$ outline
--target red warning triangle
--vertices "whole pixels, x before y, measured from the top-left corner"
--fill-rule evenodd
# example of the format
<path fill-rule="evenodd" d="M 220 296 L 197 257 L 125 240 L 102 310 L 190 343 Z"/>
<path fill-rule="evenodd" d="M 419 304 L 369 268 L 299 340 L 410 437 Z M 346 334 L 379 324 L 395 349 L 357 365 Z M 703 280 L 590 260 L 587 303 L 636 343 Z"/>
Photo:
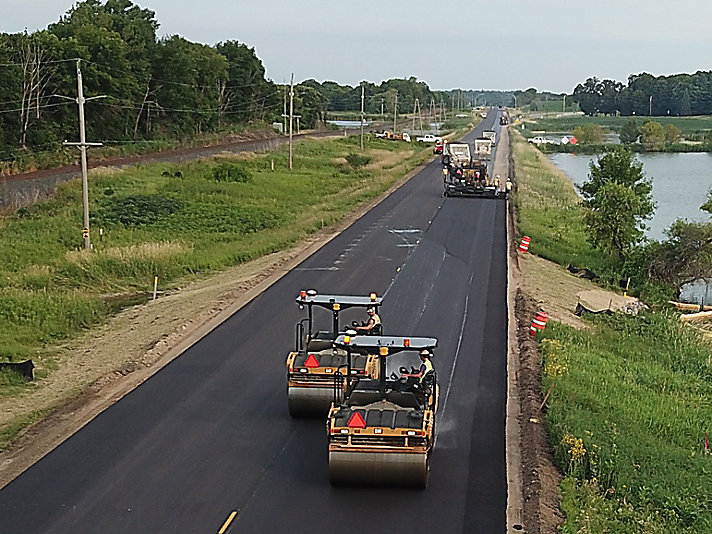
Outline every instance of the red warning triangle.
<path fill-rule="evenodd" d="M 305 363 L 305 367 L 310 368 L 318 368 L 320 365 L 318 360 L 314 354 L 310 354 L 306 360 Z"/>
<path fill-rule="evenodd" d="M 366 428 L 366 423 L 362 416 L 359 412 L 354 412 L 348 422 L 347 426 L 351 428 Z"/>

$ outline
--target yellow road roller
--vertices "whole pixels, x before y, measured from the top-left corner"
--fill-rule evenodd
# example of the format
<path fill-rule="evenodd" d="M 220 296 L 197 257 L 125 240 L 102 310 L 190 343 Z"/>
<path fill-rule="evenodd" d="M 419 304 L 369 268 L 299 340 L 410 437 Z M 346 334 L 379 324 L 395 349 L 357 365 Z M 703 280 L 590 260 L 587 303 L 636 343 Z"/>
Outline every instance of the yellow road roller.
<path fill-rule="evenodd" d="M 339 318 L 342 311 L 353 308 L 375 308 L 377 314 L 383 300 L 374 293 L 364 296 L 320 294 L 313 290 L 302 290 L 295 300 L 299 306 L 307 309 L 307 317 L 298 322 L 296 326 L 295 350 L 289 354 L 286 361 L 288 393 L 288 407 L 290 415 L 294 417 L 326 415 L 333 401 L 340 402 L 346 389 L 348 377 L 378 377 L 378 366 L 374 355 L 356 355 L 347 367 L 347 351 L 337 347 L 333 343 L 341 331 L 345 332 L 348 328 L 339 326 Z M 323 309 L 331 311 L 331 330 L 315 330 L 315 309 Z M 380 324 L 374 333 L 382 333 L 382 328 Z"/>
<path fill-rule="evenodd" d="M 349 382 L 343 401 L 332 403 L 327 422 L 329 454 L 329 478 L 332 485 L 377 485 L 426 487 L 429 473 L 429 462 L 435 439 L 435 419 L 439 391 L 435 371 L 431 369 L 422 375 L 415 370 L 411 375 L 402 367 L 402 377 L 393 372 L 390 377 L 386 377 L 386 360 L 393 355 L 410 351 L 416 355 L 422 351 L 430 351 L 437 346 L 437 339 L 428 337 L 340 336 L 335 341 L 336 346 L 346 351 L 348 361 L 354 355 L 378 357 L 379 378 L 360 376 Z"/>

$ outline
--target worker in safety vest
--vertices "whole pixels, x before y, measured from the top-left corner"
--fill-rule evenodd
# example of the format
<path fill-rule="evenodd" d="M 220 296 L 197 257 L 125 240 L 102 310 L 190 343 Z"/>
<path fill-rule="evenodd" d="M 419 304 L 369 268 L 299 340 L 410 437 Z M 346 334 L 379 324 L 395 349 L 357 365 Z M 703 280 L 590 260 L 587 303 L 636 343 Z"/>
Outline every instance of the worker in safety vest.
<path fill-rule="evenodd" d="M 425 378 L 429 373 L 434 372 L 434 367 L 431 361 L 432 354 L 429 350 L 425 349 L 425 350 L 420 351 L 421 365 L 417 376 L 419 376 L 419 382 L 422 384 Z"/>
<path fill-rule="evenodd" d="M 367 312 L 369 316 L 369 318 L 365 325 L 361 326 L 355 326 L 354 328 L 357 332 L 365 334 L 377 334 L 381 329 L 381 320 L 379 316 L 376 312 L 376 308 L 371 306 L 367 308 Z"/>

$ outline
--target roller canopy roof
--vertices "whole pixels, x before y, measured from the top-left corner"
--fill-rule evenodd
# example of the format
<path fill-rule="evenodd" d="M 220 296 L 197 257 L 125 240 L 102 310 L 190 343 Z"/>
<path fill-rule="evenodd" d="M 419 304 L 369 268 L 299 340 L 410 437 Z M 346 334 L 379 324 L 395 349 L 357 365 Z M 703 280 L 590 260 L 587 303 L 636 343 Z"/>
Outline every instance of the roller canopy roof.
<path fill-rule="evenodd" d="M 317 305 L 329 308 L 334 304 L 340 304 L 341 308 L 357 307 L 380 306 L 382 303 L 382 298 L 375 295 L 375 293 L 365 296 L 340 295 L 322 294 L 316 293 L 312 291 L 302 292 L 296 298 L 297 303 L 303 305 Z"/>
<path fill-rule="evenodd" d="M 382 348 L 388 348 L 388 354 L 393 354 L 398 352 L 410 350 L 417 351 L 428 349 L 433 349 L 437 347 L 437 339 L 430 337 L 410 337 L 388 336 L 358 335 L 354 336 L 344 335 L 340 335 L 334 342 L 336 346 L 361 353 L 378 354 Z"/>

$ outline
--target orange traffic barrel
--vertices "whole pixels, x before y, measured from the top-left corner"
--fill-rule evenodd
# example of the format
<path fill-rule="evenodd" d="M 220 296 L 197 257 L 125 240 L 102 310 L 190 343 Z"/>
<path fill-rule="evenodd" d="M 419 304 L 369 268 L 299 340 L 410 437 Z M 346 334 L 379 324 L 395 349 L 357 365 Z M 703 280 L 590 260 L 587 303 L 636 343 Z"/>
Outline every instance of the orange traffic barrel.
<path fill-rule="evenodd" d="M 520 253 L 527 253 L 530 245 L 531 239 L 529 236 L 524 236 L 518 249 Z"/>
<path fill-rule="evenodd" d="M 536 330 L 544 330 L 547 322 L 548 317 L 547 313 L 543 310 L 539 310 L 536 314 L 532 321 L 530 328 L 530 332 L 531 336 L 536 336 Z"/>

